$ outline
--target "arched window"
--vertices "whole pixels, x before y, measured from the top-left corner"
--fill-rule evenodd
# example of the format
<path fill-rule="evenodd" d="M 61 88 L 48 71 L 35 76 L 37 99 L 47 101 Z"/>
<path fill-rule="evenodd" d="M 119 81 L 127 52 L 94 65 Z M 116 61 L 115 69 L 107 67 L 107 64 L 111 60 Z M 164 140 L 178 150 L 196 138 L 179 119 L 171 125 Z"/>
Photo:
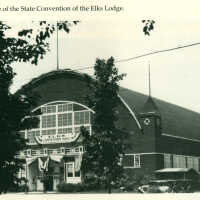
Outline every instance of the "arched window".
<path fill-rule="evenodd" d="M 84 126 L 91 133 L 91 114 L 93 111 L 87 107 L 81 104 L 75 102 L 67 101 L 55 101 L 57 102 L 52 102 L 43 105 L 33 110 L 34 113 L 40 113 L 36 116 L 38 116 L 40 122 L 37 128 L 24 131 L 27 139 L 29 145 L 39 144 L 60 143 L 64 143 L 71 142 L 77 139 L 80 133 L 81 126 Z"/>

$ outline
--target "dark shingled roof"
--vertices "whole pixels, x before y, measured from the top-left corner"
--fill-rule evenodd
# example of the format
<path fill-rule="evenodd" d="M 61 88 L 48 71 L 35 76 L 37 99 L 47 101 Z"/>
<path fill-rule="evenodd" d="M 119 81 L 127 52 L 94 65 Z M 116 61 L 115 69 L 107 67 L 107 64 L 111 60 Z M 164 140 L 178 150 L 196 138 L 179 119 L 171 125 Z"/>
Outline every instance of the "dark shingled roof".
<path fill-rule="evenodd" d="M 154 103 L 155 102 L 157 109 L 158 109 L 161 116 L 162 122 L 162 133 L 175 136 L 183 137 L 191 139 L 196 139 L 200 140 L 200 114 L 198 113 L 184 108 L 155 98 L 153 98 Z M 135 113 L 138 117 L 145 104 L 146 101 L 147 103 L 148 96 L 128 89 L 122 88 L 120 88 L 120 90 L 119 94 L 130 107 L 134 113 Z"/>
<path fill-rule="evenodd" d="M 150 98 L 146 95 L 124 88 L 120 87 L 119 94 L 128 105 L 138 118 L 140 113 L 145 111 L 149 112 L 154 111 L 158 112 L 161 116 L 162 122 L 162 133 L 170 135 L 200 140 L 200 114 L 198 113 L 184 108 L 155 98 L 150 97 Z M 31 87 L 37 84 L 40 84 L 42 80 L 48 78 L 52 77 L 56 77 L 60 75 L 69 74 L 82 79 L 84 78 L 84 74 L 76 72 L 71 71 L 69 68 L 65 70 L 52 71 L 42 75 L 34 79 L 27 84 L 22 87 L 21 90 Z"/>

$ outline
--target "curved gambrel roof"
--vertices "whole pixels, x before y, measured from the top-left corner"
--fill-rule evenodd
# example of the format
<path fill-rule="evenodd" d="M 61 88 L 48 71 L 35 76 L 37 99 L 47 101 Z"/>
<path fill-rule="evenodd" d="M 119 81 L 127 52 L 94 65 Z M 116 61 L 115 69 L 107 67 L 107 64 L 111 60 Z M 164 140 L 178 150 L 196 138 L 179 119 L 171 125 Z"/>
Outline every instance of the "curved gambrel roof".
<path fill-rule="evenodd" d="M 155 103 L 160 113 L 162 121 L 162 133 L 169 135 L 188 138 L 191 139 L 196 139 L 200 140 L 200 114 L 196 112 L 190 110 L 164 101 L 159 99 L 153 98 L 153 100 Z M 137 117 L 139 114 L 143 109 L 144 104 L 147 102 L 148 96 L 125 88 L 120 88 L 119 94 L 120 94 L 136 115 Z"/>
<path fill-rule="evenodd" d="M 76 72 L 69 69 L 64 69 L 66 70 L 61 70 L 51 71 L 47 73 L 41 75 L 37 77 L 32 79 L 31 81 L 20 88 L 17 92 L 21 92 L 22 90 L 26 90 L 28 88 L 32 89 L 30 88 L 37 86 L 35 85 L 42 84 L 40 83 L 44 80 L 57 78 L 59 76 L 73 76 L 75 77 L 83 80 L 86 74 Z"/>
<path fill-rule="evenodd" d="M 154 98 L 153 97 L 153 101 L 161 116 L 162 122 L 162 133 L 169 135 L 187 138 L 192 139 L 196 139 L 200 140 L 200 114 L 196 112 L 187 109 L 167 102 Z M 148 99 L 148 96 L 125 88 L 120 87 L 119 94 L 124 105 L 125 103 L 128 110 L 136 121 L 138 123 L 139 114 L 144 108 L 144 106 Z M 41 84 L 44 80 L 57 78 L 60 77 L 69 77 L 69 76 L 84 80 L 85 74 L 80 73 L 72 71 L 69 68 L 65 70 L 52 71 L 48 73 L 43 74 L 38 77 L 33 79 L 27 84 L 22 87 L 18 92 L 34 87 Z"/>

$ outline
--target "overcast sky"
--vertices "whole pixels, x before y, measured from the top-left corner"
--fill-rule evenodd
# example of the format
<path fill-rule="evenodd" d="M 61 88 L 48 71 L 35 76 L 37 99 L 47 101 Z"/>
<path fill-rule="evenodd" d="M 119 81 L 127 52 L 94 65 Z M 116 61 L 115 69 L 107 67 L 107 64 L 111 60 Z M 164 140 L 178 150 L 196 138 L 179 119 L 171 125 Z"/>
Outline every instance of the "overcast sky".
<path fill-rule="evenodd" d="M 200 16 L 197 4 L 186 3 L 177 0 L 175 4 L 171 0 L 168 4 L 158 3 L 160 1 L 152 1 L 156 4 L 151 4 L 144 1 L 136 4 L 125 1 L 123 5 L 125 9 L 121 14 L 113 14 L 112 17 L 96 15 L 95 17 L 89 17 L 91 13 L 83 16 L 79 15 L 77 19 L 82 21 L 78 25 L 71 28 L 70 34 L 59 33 L 59 51 L 60 69 L 70 68 L 73 69 L 93 66 L 96 58 L 108 58 L 112 55 L 116 60 L 134 57 L 151 52 L 190 44 L 200 42 Z M 151 70 L 151 76 L 152 96 L 191 109 L 200 113 L 200 94 L 199 90 L 200 82 L 200 45 L 157 54 L 125 62 L 117 63 L 116 65 L 121 73 L 126 73 L 127 75 L 121 83 L 121 86 L 143 93 L 148 94 L 148 62 L 150 62 Z M 38 66 L 32 66 L 29 64 L 15 64 L 14 68 L 17 73 L 12 90 L 15 90 L 32 79 L 42 74 L 56 69 L 56 44 L 55 35 L 51 41 L 51 51 L 40 61 Z M 149 36 L 145 36 L 142 31 L 141 19 L 154 19 L 156 22 L 154 31 Z M 23 18 L 18 18 L 17 24 L 24 24 Z M 92 74 L 92 69 L 81 71 L 87 73 Z M 54 22 L 58 19 L 54 16 L 49 19 Z M 15 23 L 14 19 L 10 17 L 10 23 Z M 114 1 L 119 3 L 122 1 Z M 65 19 L 68 19 L 66 14 Z"/>

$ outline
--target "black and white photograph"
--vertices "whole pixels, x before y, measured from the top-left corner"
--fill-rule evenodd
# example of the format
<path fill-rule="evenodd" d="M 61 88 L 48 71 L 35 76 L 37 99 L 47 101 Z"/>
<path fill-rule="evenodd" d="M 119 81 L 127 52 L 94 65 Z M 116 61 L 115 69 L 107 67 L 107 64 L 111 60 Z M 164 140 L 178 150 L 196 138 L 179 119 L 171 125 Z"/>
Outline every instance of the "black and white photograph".
<path fill-rule="evenodd" d="M 104 1 L 88 0 L 84 2 L 52 1 L 32 3 L 8 1 L 0 5 L 0 70 L 0 199 L 87 199 L 119 199 L 123 198 L 132 199 L 197 199 L 200 195 L 200 96 L 199 92 L 200 78 L 200 24 L 199 3 L 182 1 L 167 2 L 151 1 L 147 2 L 143 1 Z"/>

